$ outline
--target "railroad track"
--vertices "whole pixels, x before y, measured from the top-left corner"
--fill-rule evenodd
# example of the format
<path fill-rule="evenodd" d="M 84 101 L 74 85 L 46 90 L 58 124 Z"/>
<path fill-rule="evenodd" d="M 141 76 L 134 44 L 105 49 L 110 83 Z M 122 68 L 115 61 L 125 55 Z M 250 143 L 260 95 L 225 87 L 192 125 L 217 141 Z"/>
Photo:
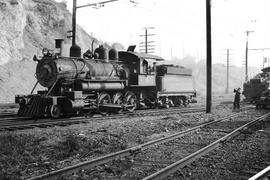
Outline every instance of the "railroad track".
<path fill-rule="evenodd" d="M 237 179 L 250 180 L 269 180 L 270 178 L 270 158 L 269 153 L 265 152 L 267 153 L 260 157 L 255 157 L 257 158 L 253 160 L 253 162 L 250 167 L 245 167 L 244 170 L 240 170 L 239 173 L 239 178 Z M 258 133 L 270 133 L 266 130 L 263 129 L 266 128 L 267 130 L 267 126 L 265 123 L 260 130 L 259 129 Z M 258 141 L 262 138 L 260 136 L 254 138 L 255 140 L 253 141 Z M 268 121 L 268 127 L 269 125 L 270 121 L 269 123 Z"/>
<path fill-rule="evenodd" d="M 0 131 L 9 130 L 27 129 L 29 128 L 40 127 L 42 128 L 56 126 L 65 126 L 69 125 L 74 124 L 86 123 L 90 121 L 98 121 L 110 119 L 118 119 L 131 117 L 144 116 L 150 116 L 165 115 L 172 114 L 189 113 L 202 112 L 206 109 L 205 108 L 199 107 L 193 107 L 189 108 L 181 108 L 183 109 L 175 108 L 165 109 L 143 110 L 139 110 L 132 113 L 128 112 L 124 114 L 117 114 L 108 116 L 86 117 L 74 117 L 68 118 L 54 119 L 46 118 L 35 120 L 31 118 L 13 117 L 0 118 Z"/>
<path fill-rule="evenodd" d="M 243 171 L 239 172 L 241 173 L 240 179 L 247 180 L 269 180 L 270 176 L 270 159 L 264 159 L 264 162 L 260 163 L 260 165 L 257 165 L 248 170 Z"/>
<path fill-rule="evenodd" d="M 13 117 L 17 116 L 17 113 L 13 112 L 3 112 L 5 113 L 1 112 L 0 113 L 0 119 L 8 117 Z"/>
<path fill-rule="evenodd" d="M 10 113 L 2 115 L 0 115 L 0 131 L 11 130 L 27 129 L 37 127 L 43 128 L 55 126 L 65 126 L 75 124 L 86 123 L 90 121 L 104 120 L 109 119 L 118 119 L 130 117 L 135 116 L 149 116 L 162 115 L 175 114 L 188 113 L 203 112 L 205 109 L 205 107 L 199 106 L 193 106 L 195 107 L 183 108 L 179 108 L 159 109 L 155 109 L 137 110 L 133 112 L 126 112 L 123 114 L 114 114 L 109 116 L 95 117 L 85 117 L 80 116 L 74 117 L 70 117 L 55 119 L 48 118 L 36 119 L 23 117 L 19 117 L 15 114 L 14 113 Z M 246 109 L 247 108 L 253 108 L 253 106 L 248 106 L 246 107 L 241 109 L 242 111 Z M 215 106 L 218 107 L 219 104 Z"/>
<path fill-rule="evenodd" d="M 235 136 L 243 132 L 243 133 L 250 127 L 257 123 L 266 119 L 270 116 L 270 112 L 266 114 L 249 122 L 246 122 L 225 135 L 206 146 L 187 156 L 183 158 L 178 161 L 171 164 L 144 178 L 144 180 L 164 179 L 174 172 L 192 162 L 206 154 L 215 149 L 229 140 Z M 217 129 L 218 131 L 222 133 L 226 133 L 228 130 L 221 129 Z"/>
<path fill-rule="evenodd" d="M 269 166 L 259 172 L 247 180 L 269 180 L 270 178 L 270 164 Z"/>
<path fill-rule="evenodd" d="M 86 172 L 85 169 L 88 169 L 92 174 L 95 170 L 94 167 L 100 166 L 106 163 L 110 165 L 104 166 L 107 170 L 111 168 L 110 172 L 115 172 L 112 167 L 119 167 L 119 163 L 128 162 L 129 170 L 125 170 L 124 175 L 129 173 L 130 169 L 134 170 L 134 169 L 140 172 L 143 172 L 139 174 L 149 174 L 144 179 L 161 179 L 165 178 L 170 174 L 189 163 L 209 152 L 214 149 L 227 140 L 231 138 L 250 126 L 258 122 L 263 120 L 268 117 L 270 113 L 264 115 L 252 121 L 239 123 L 242 124 L 237 127 L 233 127 L 230 133 L 226 132 L 230 130 L 221 130 L 220 127 L 216 130 L 222 135 L 226 134 L 227 135 L 218 138 L 218 139 L 206 146 L 197 150 L 189 155 L 176 162 L 171 162 L 167 160 L 157 160 L 157 156 L 153 159 L 146 158 L 148 153 L 159 152 L 164 153 L 169 151 L 167 147 L 174 147 L 170 150 L 174 150 L 175 147 L 181 147 L 185 146 L 185 142 L 180 143 L 174 140 L 184 137 L 188 134 L 195 132 L 196 136 L 201 137 L 205 130 L 209 131 L 209 127 L 214 125 L 214 129 L 218 128 L 215 125 L 227 121 L 231 124 L 231 119 L 241 115 L 241 113 L 239 113 L 228 117 L 220 119 L 213 121 L 207 122 L 181 132 L 180 132 L 164 137 L 133 147 L 117 152 L 113 153 L 88 161 L 83 162 L 72 166 L 35 177 L 34 177 L 29 180 L 48 179 L 57 179 L 62 177 L 71 175 L 75 173 L 82 172 Z M 202 135 L 198 135 L 198 131 L 202 131 Z M 112 177 L 112 179 L 116 179 L 120 177 Z M 136 177 L 137 179 L 141 179 L 141 177 Z M 132 177 L 126 176 L 127 179 Z M 103 169 L 102 172 L 107 171 Z M 226 122 L 225 125 L 229 125 Z M 154 169 L 156 172 L 152 172 Z M 191 138 L 189 136 L 187 139 Z"/>

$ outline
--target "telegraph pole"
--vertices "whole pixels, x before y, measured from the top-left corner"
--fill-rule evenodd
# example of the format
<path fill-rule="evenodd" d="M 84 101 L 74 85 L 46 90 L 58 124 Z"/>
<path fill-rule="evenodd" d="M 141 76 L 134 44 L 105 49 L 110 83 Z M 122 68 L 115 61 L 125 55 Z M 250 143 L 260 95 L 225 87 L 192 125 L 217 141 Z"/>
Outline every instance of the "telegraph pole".
<path fill-rule="evenodd" d="M 263 56 L 263 60 L 262 67 L 264 70 L 264 64 L 267 63 L 267 58 Z M 268 65 L 269 67 L 269 62 Z"/>
<path fill-rule="evenodd" d="M 73 0 L 73 6 L 72 21 L 72 46 L 74 46 L 76 42 L 76 12 L 77 0 Z"/>
<path fill-rule="evenodd" d="M 252 49 L 248 49 L 248 50 L 261 51 L 270 50 L 270 48 L 256 48 Z M 262 65 L 264 69 L 264 65 L 265 61 L 264 63 L 265 59 L 263 57 L 263 64 Z M 269 60 L 267 60 L 268 62 L 268 68 L 269 66 Z"/>
<path fill-rule="evenodd" d="M 149 36 L 153 36 L 156 34 L 150 34 L 148 33 L 148 29 L 154 29 L 154 27 L 147 27 L 143 28 L 145 29 L 145 34 L 139 36 L 145 37 L 145 38 L 144 42 L 140 42 L 140 52 L 144 52 L 143 51 L 147 54 L 150 53 L 154 53 L 155 47 L 154 49 L 155 45 L 153 43 L 155 42 L 153 41 L 149 41 L 148 38 Z"/>
<path fill-rule="evenodd" d="M 246 45 L 245 60 L 246 60 L 245 63 L 245 81 L 248 81 L 248 39 L 249 33 L 253 33 L 255 31 L 245 31 L 245 32 L 247 35 L 246 41 Z"/>
<path fill-rule="evenodd" d="M 230 64 L 229 66 L 230 56 L 230 50 L 232 49 L 227 49 L 227 64 L 226 62 L 227 66 L 226 64 L 227 68 L 227 74 L 226 87 L 226 91 L 225 91 L 227 95 L 229 92 L 229 70 Z"/>
<path fill-rule="evenodd" d="M 229 89 L 229 49 L 227 49 L 227 81 L 226 86 L 227 84 L 226 88 L 226 92 L 228 95 Z"/>
<path fill-rule="evenodd" d="M 212 90 L 212 81 L 211 74 L 212 76 L 211 70 L 212 72 L 212 67 L 211 44 L 211 0 L 206 0 L 206 32 L 207 40 L 206 44 L 207 58 L 206 69 L 207 67 L 207 84 L 206 105 L 206 113 L 210 113 L 211 112 L 211 108 Z"/>
<path fill-rule="evenodd" d="M 68 31 L 68 33 L 72 33 L 72 35 L 71 36 L 67 36 L 72 38 L 72 45 L 73 47 L 76 43 L 76 12 L 78 8 L 82 8 L 92 6 L 96 6 L 103 5 L 107 3 L 115 2 L 116 1 L 120 1 L 118 0 L 109 0 L 96 3 L 87 4 L 85 5 L 77 6 L 77 0 L 73 0 L 73 5 L 72 20 L 72 30 L 70 31 Z"/>
<path fill-rule="evenodd" d="M 148 41 L 147 37 L 148 38 L 147 28 L 145 28 L 145 52 L 147 55 L 148 51 L 148 45 L 147 47 L 148 43 L 147 45 Z"/>

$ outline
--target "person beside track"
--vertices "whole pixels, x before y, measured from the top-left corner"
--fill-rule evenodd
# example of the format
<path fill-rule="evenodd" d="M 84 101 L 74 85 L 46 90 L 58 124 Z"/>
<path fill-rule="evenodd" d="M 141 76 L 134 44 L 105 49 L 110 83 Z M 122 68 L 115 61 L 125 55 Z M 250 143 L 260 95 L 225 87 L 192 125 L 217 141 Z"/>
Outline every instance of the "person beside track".
<path fill-rule="evenodd" d="M 234 99 L 233 109 L 236 110 L 236 109 L 239 110 L 240 108 L 240 97 L 241 91 L 240 93 L 241 89 L 242 88 L 236 88 L 238 89 L 234 89 L 235 96 Z"/>

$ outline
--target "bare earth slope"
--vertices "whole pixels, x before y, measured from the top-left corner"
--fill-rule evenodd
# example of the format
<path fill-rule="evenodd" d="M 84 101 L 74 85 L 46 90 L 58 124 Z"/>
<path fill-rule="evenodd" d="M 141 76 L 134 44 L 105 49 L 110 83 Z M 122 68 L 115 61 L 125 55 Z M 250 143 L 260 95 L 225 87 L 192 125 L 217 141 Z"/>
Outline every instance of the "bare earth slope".
<path fill-rule="evenodd" d="M 36 63 L 32 61 L 33 54 L 41 54 L 42 48 L 46 47 L 54 50 L 54 39 L 66 38 L 68 30 L 71 30 L 71 14 L 68 12 L 64 3 L 58 3 L 53 0 L 0 0 L 0 79 L 0 102 L 13 102 L 15 94 L 26 94 L 30 92 L 35 82 L 34 72 Z M 81 47 L 83 52 L 90 48 L 93 38 L 91 37 L 79 27 L 77 27 L 77 42 Z M 68 49 L 70 46 L 70 40 L 65 40 L 65 53 L 68 54 Z"/>

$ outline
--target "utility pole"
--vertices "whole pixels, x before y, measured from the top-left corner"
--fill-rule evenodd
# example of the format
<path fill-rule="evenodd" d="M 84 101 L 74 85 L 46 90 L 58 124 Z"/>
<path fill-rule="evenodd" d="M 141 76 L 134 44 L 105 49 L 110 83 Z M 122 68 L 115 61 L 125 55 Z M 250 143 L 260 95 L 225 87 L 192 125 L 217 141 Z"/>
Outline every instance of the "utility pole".
<path fill-rule="evenodd" d="M 270 48 L 254 48 L 252 49 L 247 49 L 250 50 L 257 51 L 261 51 L 270 50 Z M 264 65 L 265 61 L 263 58 L 263 64 L 262 65 L 264 69 Z M 268 68 L 269 66 L 269 60 L 268 62 Z"/>
<path fill-rule="evenodd" d="M 226 87 L 226 91 L 225 91 L 227 95 L 229 92 L 229 70 L 230 64 L 229 66 L 230 62 L 229 64 L 230 60 L 230 50 L 232 49 L 227 49 L 227 54 L 226 52 L 227 58 L 227 64 L 226 62 L 227 66 L 226 64 L 227 68 L 227 72 Z"/>
<path fill-rule="evenodd" d="M 229 89 L 229 49 L 227 49 L 227 81 L 226 86 L 227 84 L 226 88 L 226 92 L 228 95 Z"/>
<path fill-rule="evenodd" d="M 264 70 L 264 64 L 267 63 L 267 58 L 263 56 L 263 60 L 262 67 Z M 269 67 L 269 62 L 268 65 Z"/>
<path fill-rule="evenodd" d="M 118 1 L 120 0 L 109 0 L 96 3 L 87 4 L 85 5 L 77 6 L 77 0 L 73 0 L 73 4 L 72 21 L 72 30 L 70 31 L 68 31 L 68 33 L 72 33 L 72 35 L 70 36 L 66 36 L 69 38 L 71 37 L 72 39 L 72 45 L 73 47 L 76 43 L 76 12 L 78 8 L 80 8 L 92 6 L 96 7 L 99 6 L 103 5 L 107 3 Z"/>
<path fill-rule="evenodd" d="M 145 37 L 145 38 L 144 42 L 140 42 L 140 52 L 144 52 L 143 51 L 147 54 L 150 53 L 154 53 L 155 49 L 154 47 L 155 47 L 154 43 L 153 45 L 154 41 L 148 41 L 148 37 L 150 36 L 154 36 L 156 34 L 148 34 L 148 29 L 154 29 L 154 27 L 146 27 L 144 28 L 145 30 L 145 34 L 139 36 Z"/>
<path fill-rule="evenodd" d="M 72 21 L 72 45 L 73 47 L 76 43 L 76 12 L 77 0 L 73 0 L 73 6 Z"/>
<path fill-rule="evenodd" d="M 248 39 L 249 33 L 253 33 L 255 31 L 245 31 L 246 35 L 247 33 L 246 43 L 246 47 L 245 58 L 246 56 L 245 61 L 246 59 L 245 64 L 245 81 L 248 81 Z"/>
<path fill-rule="evenodd" d="M 147 37 L 148 38 L 147 28 L 145 28 L 145 52 L 147 55 L 148 51 L 148 45 L 147 47 L 148 43 L 147 45 L 148 41 Z"/>
<path fill-rule="evenodd" d="M 206 113 L 210 113 L 211 111 L 212 90 L 212 80 L 211 76 L 212 76 L 211 70 L 212 72 L 212 62 L 211 49 L 212 51 L 211 42 L 211 0 L 206 0 L 206 34 L 207 40 L 206 44 L 207 58 L 206 66 L 207 70 L 207 82 L 206 107 Z"/>

